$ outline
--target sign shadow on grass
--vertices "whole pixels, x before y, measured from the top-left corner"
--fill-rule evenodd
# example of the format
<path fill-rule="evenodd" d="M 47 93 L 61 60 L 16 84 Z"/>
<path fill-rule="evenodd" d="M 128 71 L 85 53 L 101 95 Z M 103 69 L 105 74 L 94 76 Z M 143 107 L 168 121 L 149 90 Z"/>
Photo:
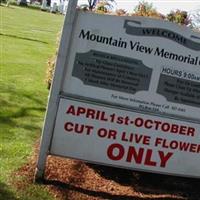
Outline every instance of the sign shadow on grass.
<path fill-rule="evenodd" d="M 2 106 L 6 111 L 0 113 L 0 122 L 4 125 L 22 128 L 31 131 L 41 130 L 41 127 L 35 123 L 24 123 L 26 122 L 24 119 L 29 117 L 38 119 L 38 112 L 41 113 L 45 113 L 45 102 L 42 101 L 38 98 L 33 95 L 35 94 L 27 94 L 25 91 L 20 93 L 14 90 L 10 90 L 10 94 L 12 94 L 12 98 L 2 98 L 0 96 L 0 106 Z M 11 99 L 16 97 L 20 99 L 24 99 L 21 101 L 26 101 L 30 103 L 23 104 L 17 103 L 15 100 L 14 103 Z M 21 121 L 17 120 L 21 118 Z M 3 95 L 4 91 L 2 91 Z"/>
<path fill-rule="evenodd" d="M 17 198 L 15 197 L 13 192 L 9 190 L 7 185 L 1 182 L 0 183 L 0 199 L 9 200 L 17 200 Z"/>

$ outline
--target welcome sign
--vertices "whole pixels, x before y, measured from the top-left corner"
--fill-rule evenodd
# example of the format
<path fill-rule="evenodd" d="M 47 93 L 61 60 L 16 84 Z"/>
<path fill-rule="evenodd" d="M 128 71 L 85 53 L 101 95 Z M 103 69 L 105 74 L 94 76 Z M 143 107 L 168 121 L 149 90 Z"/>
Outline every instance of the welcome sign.
<path fill-rule="evenodd" d="M 199 121 L 200 117 L 200 52 L 200 38 L 188 29 L 179 26 L 165 21 L 140 18 L 133 18 L 97 15 L 89 13 L 80 13 L 77 18 L 76 27 L 74 31 L 71 51 L 63 87 L 63 92 L 82 96 L 114 104 L 131 107 L 136 110 L 161 114 L 165 116 L 172 116 Z M 113 24 L 116 26 L 109 26 Z"/>
<path fill-rule="evenodd" d="M 97 163 L 131 169 L 184 176 L 199 177 L 200 171 L 200 161 L 199 157 L 200 147 L 200 35 L 186 28 L 165 21 L 136 17 L 120 17 L 96 14 L 77 11 L 74 18 L 72 31 L 67 54 L 57 58 L 65 61 L 63 66 L 57 65 L 57 69 L 63 67 L 62 76 L 62 81 L 58 89 L 57 101 L 52 103 L 57 105 L 55 117 L 45 122 L 45 126 L 51 126 L 51 144 L 48 149 L 50 154 L 84 160 Z M 62 39 L 61 46 L 65 44 Z"/>

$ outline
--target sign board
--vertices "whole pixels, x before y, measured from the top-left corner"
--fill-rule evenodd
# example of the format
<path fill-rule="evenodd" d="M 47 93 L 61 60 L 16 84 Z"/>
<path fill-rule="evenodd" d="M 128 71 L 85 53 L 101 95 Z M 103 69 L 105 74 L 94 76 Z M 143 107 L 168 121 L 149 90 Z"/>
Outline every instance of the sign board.
<path fill-rule="evenodd" d="M 55 76 L 44 128 L 40 155 L 38 165 L 40 172 L 44 167 L 44 157 L 49 154 L 79 159 L 102 164 L 139 170 L 184 176 L 200 177 L 200 161 L 199 157 L 200 147 L 200 35 L 184 27 L 164 21 L 139 17 L 118 17 L 77 11 L 72 21 L 71 35 L 68 39 L 68 50 L 65 46 L 65 40 L 61 39 L 61 48 L 58 58 Z M 71 29 L 65 26 L 63 31 Z M 44 146 L 48 146 L 45 151 Z"/>
<path fill-rule="evenodd" d="M 200 170 L 199 165 L 200 161 L 199 157 L 200 151 L 200 128 L 199 124 L 149 115 L 135 112 L 115 107 L 86 102 L 79 100 L 61 98 L 57 115 L 50 153 L 54 155 L 58 155 L 66 157 L 76 158 L 88 161 L 132 169 L 170 174 L 174 174 L 184 176 L 199 176 Z"/>

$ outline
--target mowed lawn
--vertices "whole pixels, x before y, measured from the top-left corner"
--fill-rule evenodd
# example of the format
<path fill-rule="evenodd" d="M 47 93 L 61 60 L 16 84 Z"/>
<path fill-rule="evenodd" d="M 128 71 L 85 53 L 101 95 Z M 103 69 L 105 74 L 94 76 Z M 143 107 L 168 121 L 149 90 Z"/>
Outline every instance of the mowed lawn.
<path fill-rule="evenodd" d="M 25 188 L 23 192 L 16 191 L 12 184 L 12 173 L 28 161 L 28 157 L 33 153 L 33 145 L 40 136 L 46 107 L 48 92 L 45 80 L 45 75 L 47 67 L 47 61 L 55 52 L 57 35 L 63 25 L 64 16 L 51 14 L 37 10 L 12 6 L 8 7 L 0 6 L 0 200 L 6 200 L 25 199 L 30 200 L 51 199 L 42 187 L 33 185 L 29 188 Z"/>

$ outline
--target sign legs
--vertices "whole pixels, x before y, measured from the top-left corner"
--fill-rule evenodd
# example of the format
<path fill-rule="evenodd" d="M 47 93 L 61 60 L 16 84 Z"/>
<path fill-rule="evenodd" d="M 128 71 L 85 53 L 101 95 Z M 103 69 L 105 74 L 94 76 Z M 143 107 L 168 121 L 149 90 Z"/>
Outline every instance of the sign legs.
<path fill-rule="evenodd" d="M 57 59 L 56 64 L 55 72 L 49 99 L 48 108 L 46 114 L 45 120 L 42 137 L 39 156 L 35 174 L 35 182 L 39 182 L 43 181 L 45 172 L 46 159 L 49 154 L 52 136 L 53 133 L 56 116 L 57 111 L 60 97 L 60 92 L 62 84 L 63 79 L 62 78 L 65 70 L 65 66 L 68 58 L 68 54 L 70 46 L 72 34 L 73 34 L 73 29 L 76 13 L 76 9 L 78 0 L 69 0 L 67 12 L 65 18 L 60 45 L 58 55 L 59 58 Z"/>

